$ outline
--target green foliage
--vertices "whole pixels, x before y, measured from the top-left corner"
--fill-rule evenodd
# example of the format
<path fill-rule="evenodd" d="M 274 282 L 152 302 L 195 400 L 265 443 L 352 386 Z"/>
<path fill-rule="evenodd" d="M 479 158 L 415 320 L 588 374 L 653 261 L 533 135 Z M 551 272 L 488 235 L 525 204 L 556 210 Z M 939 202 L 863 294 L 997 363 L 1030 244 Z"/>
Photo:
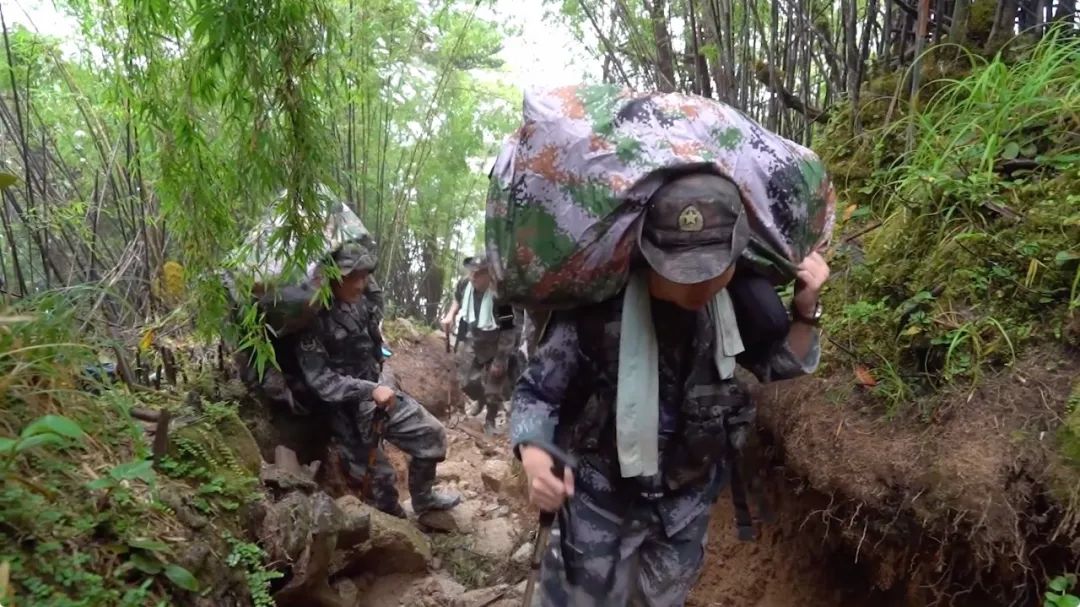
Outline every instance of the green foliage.
<path fill-rule="evenodd" d="M 144 430 L 130 417 L 131 407 L 145 405 L 118 386 L 94 396 L 75 387 L 83 366 L 94 362 L 93 348 L 71 343 L 73 323 L 68 311 L 47 299 L 28 303 L 39 312 L 35 318 L 15 312 L 0 314 L 0 460 L 0 562 L 10 566 L 10 593 L 0 601 L 55 607 L 110 605 L 129 607 L 188 603 L 185 594 L 203 589 L 193 573 L 177 562 L 176 540 L 180 526 L 174 513 L 159 501 L 162 489 L 186 490 L 168 471 L 154 471 Z M 212 459 L 222 467 L 205 473 L 206 489 L 186 488 L 189 495 L 205 501 L 207 512 L 230 512 L 251 497 L 256 481 L 246 468 L 216 451 Z M 222 404 L 209 404 L 205 421 L 194 424 L 209 432 L 235 411 Z"/>
<path fill-rule="evenodd" d="M 243 571 L 254 607 L 273 607 L 275 603 L 270 593 L 270 583 L 275 579 L 281 578 L 283 574 L 267 569 L 264 564 L 266 555 L 258 545 L 238 540 L 230 537 L 228 540 L 231 547 L 231 551 L 225 562 L 231 567 L 238 567 Z"/>
<path fill-rule="evenodd" d="M 443 563 L 446 570 L 457 581 L 468 589 L 481 588 L 512 580 L 520 579 L 520 574 L 525 571 L 516 571 L 506 563 L 478 553 L 472 549 L 473 539 L 464 534 L 439 534 L 432 537 L 433 551 Z"/>
<path fill-rule="evenodd" d="M 1075 574 L 1068 574 L 1053 578 L 1048 585 L 1048 589 L 1045 594 L 1044 607 L 1080 607 L 1080 598 L 1071 593 L 1076 586 L 1077 578 Z"/>
<path fill-rule="evenodd" d="M 1068 464 L 1076 468 L 1080 468 L 1080 381 L 1073 385 L 1071 393 L 1068 399 L 1065 413 L 1064 422 L 1058 432 L 1058 451 Z"/>
<path fill-rule="evenodd" d="M 1016 62 L 978 60 L 967 76 L 941 82 L 924 108 L 869 131 L 868 140 L 878 140 L 871 165 L 863 156 L 857 161 L 870 168 L 841 180 L 848 206 L 842 232 L 861 233 L 862 250 L 845 245 L 832 265 L 849 268 L 836 277 L 827 296 L 833 308 L 843 310 L 830 320 L 831 335 L 860 362 L 874 366 L 879 386 L 893 408 L 949 383 L 976 381 L 986 369 L 1010 364 L 1024 345 L 1036 340 L 1069 340 L 1070 318 L 1077 305 L 1077 257 L 1080 253 L 1080 163 L 1080 146 L 1074 136 L 1080 102 L 1080 43 L 1074 38 L 1051 35 Z M 830 163 L 846 163 L 859 146 L 831 148 Z M 909 127 L 914 129 L 916 145 L 908 153 L 895 147 Z"/>

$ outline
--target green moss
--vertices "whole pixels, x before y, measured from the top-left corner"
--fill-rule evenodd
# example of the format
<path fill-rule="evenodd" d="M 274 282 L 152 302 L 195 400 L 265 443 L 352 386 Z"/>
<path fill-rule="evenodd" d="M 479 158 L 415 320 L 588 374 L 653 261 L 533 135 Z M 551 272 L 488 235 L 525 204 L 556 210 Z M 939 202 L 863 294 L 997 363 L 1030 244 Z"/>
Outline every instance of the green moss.
<path fill-rule="evenodd" d="M 976 382 L 986 369 L 1009 364 L 1026 345 L 1039 341 L 1068 341 L 1072 330 L 1069 308 L 1080 263 L 1080 170 L 1074 161 L 1078 145 L 1068 135 L 1079 99 L 1073 85 L 1080 76 L 1080 44 L 1042 44 L 1016 65 L 999 59 L 972 70 L 959 62 L 929 66 L 926 76 L 936 76 L 933 86 L 922 91 L 925 103 L 916 113 L 904 114 L 905 102 L 898 102 L 889 117 L 890 98 L 875 92 L 894 86 L 900 75 L 881 75 L 869 83 L 860 102 L 859 119 L 866 131 L 852 136 L 850 105 L 838 108 L 819 135 L 817 148 L 829 167 L 840 197 L 839 240 L 855 239 L 838 248 L 832 265 L 839 269 L 825 296 L 830 310 L 840 310 L 830 321 L 830 334 L 853 362 L 873 367 L 878 392 L 892 407 L 917 398 L 929 403 L 936 390 L 953 382 Z M 1044 171 L 1012 174 L 1001 169 L 1002 162 L 1018 157 L 1038 160 Z M 908 128 L 914 131 L 915 149 L 906 150 Z"/>
<path fill-rule="evenodd" d="M 997 0 L 976 0 L 971 3 L 969 17 L 967 35 L 967 42 L 977 45 L 983 45 L 987 40 L 992 30 L 996 14 L 997 6 Z"/>
<path fill-rule="evenodd" d="M 1080 380 L 1073 385 L 1068 401 L 1067 409 L 1063 424 L 1058 433 L 1059 452 L 1067 463 L 1080 471 Z"/>

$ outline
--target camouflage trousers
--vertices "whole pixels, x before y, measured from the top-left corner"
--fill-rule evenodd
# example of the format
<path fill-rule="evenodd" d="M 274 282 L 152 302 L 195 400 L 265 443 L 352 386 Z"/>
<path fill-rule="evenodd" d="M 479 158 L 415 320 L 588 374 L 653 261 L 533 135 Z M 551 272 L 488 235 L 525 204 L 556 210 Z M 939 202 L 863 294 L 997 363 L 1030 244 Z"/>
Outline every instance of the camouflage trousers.
<path fill-rule="evenodd" d="M 458 366 L 460 384 L 465 395 L 484 406 L 487 412 L 486 418 L 488 422 L 494 423 L 505 401 L 509 399 L 512 388 L 510 377 L 512 370 L 509 368 L 503 369 L 503 373 L 497 377 L 491 372 L 495 362 L 495 357 L 478 356 L 472 338 L 463 342 L 459 353 Z"/>
<path fill-rule="evenodd" d="M 408 486 L 412 499 L 430 494 L 435 481 L 437 463 L 445 459 L 447 451 L 445 427 L 416 400 L 398 391 L 397 401 L 384 425 L 382 437 L 409 455 Z M 373 403 L 365 402 L 357 406 L 333 406 L 332 411 L 332 426 L 335 439 L 340 445 L 349 475 L 349 482 L 356 489 L 360 489 L 368 467 L 368 459 L 375 441 L 373 422 L 376 409 Z M 375 465 L 372 471 L 370 500 L 374 506 L 387 513 L 400 509 L 398 492 L 395 486 L 395 472 L 384 451 L 380 447 L 375 454 Z"/>
<path fill-rule="evenodd" d="M 683 605 L 702 568 L 710 510 L 705 510 L 672 536 L 667 535 L 654 508 L 645 503 L 630 507 L 624 518 L 599 507 L 580 491 L 567 503 L 566 516 L 558 518 L 568 529 L 554 528 L 543 561 L 538 591 L 531 607 L 622 607 L 627 605 L 657 607 L 677 607 Z M 575 562 L 568 563 L 564 559 L 564 547 Z M 563 534 L 572 546 L 563 547 Z"/>

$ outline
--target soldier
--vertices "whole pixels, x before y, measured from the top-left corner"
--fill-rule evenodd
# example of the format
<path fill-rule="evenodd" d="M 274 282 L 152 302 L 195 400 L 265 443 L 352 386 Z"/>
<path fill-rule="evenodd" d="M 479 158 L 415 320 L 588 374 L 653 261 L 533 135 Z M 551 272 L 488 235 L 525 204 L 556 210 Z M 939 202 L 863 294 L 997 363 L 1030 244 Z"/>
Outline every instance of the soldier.
<path fill-rule="evenodd" d="M 748 243 L 749 226 L 737 186 L 720 176 L 696 174 L 670 180 L 651 198 L 638 239 L 638 263 L 622 296 L 592 306 L 553 312 L 512 398 L 511 441 L 527 475 L 531 502 L 547 512 L 559 511 L 558 525 L 542 565 L 539 594 L 543 605 L 627 605 L 682 606 L 702 566 L 710 509 L 722 487 L 730 480 L 741 532 L 750 531 L 749 513 L 739 501 L 742 488 L 735 459 L 752 426 L 753 409 L 746 391 L 733 375 L 736 360 L 763 381 L 785 379 L 815 370 L 818 358 L 818 292 L 830 273 L 823 258 L 814 252 L 798 266 L 798 281 L 789 322 L 774 291 L 765 288 L 781 311 L 781 332 L 763 342 L 734 315 L 738 304 L 726 289 L 734 274 L 736 260 Z M 581 461 L 576 474 L 553 475 L 552 447 L 570 450 Z"/>
<path fill-rule="evenodd" d="M 398 501 L 394 471 L 382 449 L 377 450 L 375 470 L 367 470 L 367 458 L 376 441 L 373 430 L 376 409 L 381 408 L 387 415 L 383 437 L 410 455 L 408 482 L 414 511 L 418 514 L 431 510 L 450 509 L 461 501 L 456 493 L 441 493 L 434 490 L 437 463 L 445 459 L 447 447 L 445 430 L 439 421 L 411 398 L 400 397 L 389 387 L 378 384 L 381 361 L 381 335 L 378 328 L 379 306 L 363 300 L 370 273 L 375 267 L 375 254 L 360 243 L 346 243 L 331 258 L 341 272 L 341 278 L 331 283 L 333 297 L 330 307 L 321 309 L 310 325 L 297 337 L 296 358 L 306 386 L 329 410 L 333 435 L 342 445 L 351 480 L 363 479 L 366 472 L 371 475 L 371 498 L 375 506 L 384 512 L 404 518 L 406 514 Z"/>
<path fill-rule="evenodd" d="M 494 435 L 497 415 L 510 396 L 512 385 L 510 380 L 518 338 L 515 329 L 515 313 L 512 306 L 495 300 L 486 255 L 477 255 L 465 259 L 464 266 L 470 275 L 457 284 L 451 308 L 441 321 L 445 332 L 455 326 L 460 327 L 458 334 L 458 368 L 462 388 L 466 395 L 475 401 L 474 408 L 467 413 L 474 416 L 486 408 L 485 434 Z"/>

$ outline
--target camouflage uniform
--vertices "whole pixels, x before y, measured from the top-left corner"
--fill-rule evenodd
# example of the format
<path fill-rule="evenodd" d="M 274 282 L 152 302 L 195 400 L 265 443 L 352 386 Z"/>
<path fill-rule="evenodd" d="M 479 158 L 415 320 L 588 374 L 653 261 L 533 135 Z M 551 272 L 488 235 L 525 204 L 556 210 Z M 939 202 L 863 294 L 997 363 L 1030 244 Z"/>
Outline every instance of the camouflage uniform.
<path fill-rule="evenodd" d="M 511 425 L 511 445 L 533 444 L 540 447 L 561 443 L 583 460 L 575 478 L 575 495 L 561 514 L 543 563 L 540 594 L 543 605 L 627 605 L 631 597 L 646 605 L 681 606 L 697 578 L 701 566 L 710 507 L 728 479 L 729 469 L 721 462 L 704 463 L 682 451 L 681 434 L 686 421 L 681 409 L 684 402 L 703 397 L 744 399 L 725 422 L 729 441 L 741 443 L 753 420 L 753 409 L 737 381 L 721 381 L 712 365 L 713 324 L 706 312 L 689 312 L 666 302 L 652 301 L 660 356 L 661 478 L 621 479 L 616 451 L 614 401 L 621 313 L 621 297 L 600 304 L 554 313 L 514 392 Z M 805 361 L 798 361 L 781 340 L 740 356 L 738 360 L 764 382 L 799 376 L 815 366 L 819 351 L 816 343 Z M 578 555 L 568 567 L 563 555 Z"/>
<path fill-rule="evenodd" d="M 518 336 L 515 326 L 516 315 L 511 306 L 495 301 L 493 313 L 500 328 L 490 331 L 476 329 L 476 319 L 463 319 L 468 325 L 467 333 L 458 350 L 458 368 L 462 389 L 466 395 L 477 403 L 477 409 L 472 414 L 478 414 L 481 409 L 487 409 L 485 429 L 492 432 L 498 414 L 511 394 Z M 464 299 L 468 278 L 459 282 L 455 291 L 455 302 L 464 309 Z M 483 293 L 475 293 L 476 300 L 473 309 L 478 311 Z M 500 376 L 495 376 L 491 371 L 498 365 L 503 371 Z"/>
<path fill-rule="evenodd" d="M 341 444 L 352 482 L 361 482 L 367 471 L 368 456 L 375 445 L 373 422 L 377 407 L 372 400 L 372 393 L 378 385 L 381 363 L 381 335 L 378 328 L 379 306 L 366 298 L 357 304 L 336 301 L 328 308 L 321 310 L 313 322 L 297 337 L 296 360 L 306 387 L 323 406 L 336 440 Z M 445 459 L 447 446 L 443 425 L 413 399 L 400 392 L 384 426 L 383 437 L 409 455 L 409 488 L 415 512 L 452 507 L 460 499 L 456 496 L 438 494 L 433 489 L 436 465 Z M 394 471 L 382 450 L 378 448 L 372 478 L 372 500 L 379 509 L 398 516 L 405 515 L 398 501 Z"/>

